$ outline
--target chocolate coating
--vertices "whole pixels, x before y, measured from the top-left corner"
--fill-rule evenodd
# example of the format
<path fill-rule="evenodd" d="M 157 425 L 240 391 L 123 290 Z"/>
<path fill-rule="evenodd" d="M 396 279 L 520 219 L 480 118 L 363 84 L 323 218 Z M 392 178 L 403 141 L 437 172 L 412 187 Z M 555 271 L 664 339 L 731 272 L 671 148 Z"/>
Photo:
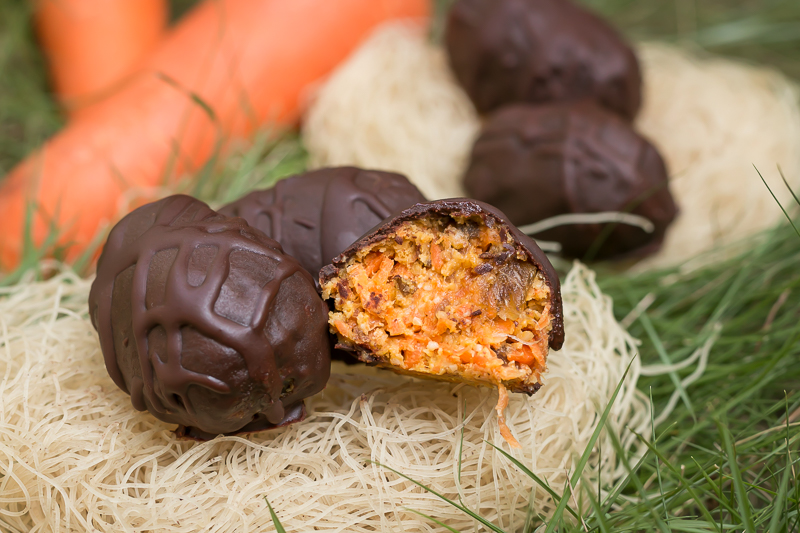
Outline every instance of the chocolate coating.
<path fill-rule="evenodd" d="M 337 167 L 315 170 L 283 179 L 270 189 L 256 191 L 220 209 L 220 213 L 244 218 L 249 224 L 281 243 L 285 252 L 296 258 L 307 271 L 316 279 L 321 268 L 368 231 L 395 211 L 426 200 L 414 185 L 400 174 L 349 167 Z"/>
<path fill-rule="evenodd" d="M 641 73 L 635 54 L 614 29 L 599 17 L 569 0 L 460 0 L 452 7 L 447 21 L 445 41 L 452 70 L 480 113 L 484 113 L 514 102 L 540 103 L 577 100 L 589 98 L 632 121 L 641 104 Z"/>
<path fill-rule="evenodd" d="M 477 200 L 462 198 L 456 198 L 420 203 L 394 214 L 350 246 L 333 260 L 332 264 L 324 266 L 320 273 L 320 285 L 337 276 L 340 269 L 362 249 L 367 248 L 394 235 L 397 228 L 406 222 L 436 215 L 469 218 L 478 217 L 485 226 L 500 228 L 501 235 L 506 234 L 511 236 L 514 242 L 515 252 L 523 254 L 543 275 L 550 292 L 549 300 L 552 325 L 548 342 L 550 349 L 558 350 L 562 347 L 564 339 L 563 308 L 558 275 L 546 255 L 531 237 L 527 236 L 509 222 L 508 217 L 496 207 Z M 368 362 L 372 360 L 371 354 L 361 351 L 363 347 L 337 345 L 341 350 L 355 350 L 362 361 Z"/>
<path fill-rule="evenodd" d="M 577 104 L 559 104 L 543 106 L 516 105 L 507 107 L 490 116 L 473 148 L 470 164 L 464 179 L 465 188 L 472 197 L 491 203 L 507 213 L 512 223 L 521 226 L 562 214 L 615 211 L 628 212 L 648 218 L 654 225 L 653 233 L 625 224 L 616 224 L 612 230 L 605 224 L 564 225 L 535 235 L 539 239 L 561 242 L 565 256 L 582 257 L 595 246 L 594 258 L 607 258 L 628 254 L 639 255 L 658 250 L 668 226 L 678 212 L 669 190 L 667 169 L 656 148 L 633 130 L 627 122 L 592 103 L 584 102 Z"/>
<path fill-rule="evenodd" d="M 276 243 L 238 218 L 228 218 L 213 211 L 205 203 L 180 194 L 144 206 L 128 214 L 113 228 L 98 263 L 97 274 L 89 298 L 90 316 L 98 334 L 107 369 L 117 386 L 129 394 L 136 410 L 147 410 L 162 421 L 180 424 L 177 434 L 198 438 L 266 429 L 300 421 L 305 415 L 303 399 L 324 389 L 330 373 L 326 307 L 307 272 Z"/>

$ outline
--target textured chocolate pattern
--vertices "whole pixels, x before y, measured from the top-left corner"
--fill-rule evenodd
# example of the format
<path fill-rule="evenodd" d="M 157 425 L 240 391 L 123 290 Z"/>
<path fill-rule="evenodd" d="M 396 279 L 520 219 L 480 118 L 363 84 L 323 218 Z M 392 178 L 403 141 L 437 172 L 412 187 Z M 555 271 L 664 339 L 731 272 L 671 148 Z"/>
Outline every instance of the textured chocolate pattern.
<path fill-rule="evenodd" d="M 480 112 L 484 113 L 515 102 L 540 103 L 577 100 L 589 98 L 630 120 L 636 115 L 641 103 L 641 72 L 634 52 L 608 23 L 569 0 L 459 0 L 453 7 L 448 18 L 445 39 L 451 66 L 457 78 Z"/>
<path fill-rule="evenodd" d="M 90 315 L 97 330 L 109 375 L 120 388 L 130 394 L 134 408 L 148 411 L 163 421 L 181 424 L 178 434 L 205 439 L 217 434 L 260 430 L 287 424 L 304 418 L 303 399 L 325 388 L 330 370 L 326 307 L 317 294 L 311 278 L 294 259 L 283 253 L 278 243 L 248 226 L 243 220 L 219 215 L 202 202 L 186 196 L 173 196 L 137 209 L 121 220 L 112 230 L 98 264 L 98 272 L 89 297 Z"/>
<path fill-rule="evenodd" d="M 473 148 L 470 164 L 465 176 L 464 186 L 471 196 L 496 206 L 507 214 L 512 223 L 521 226 L 562 214 L 615 211 L 628 212 L 645 217 L 654 224 L 655 230 L 650 234 L 637 227 L 619 224 L 609 231 L 604 224 L 584 224 L 563 226 L 537 234 L 536 238 L 560 242 L 565 255 L 582 258 L 593 246 L 598 246 L 594 258 L 606 258 L 630 254 L 639 255 L 658 250 L 667 227 L 676 215 L 677 209 L 668 187 L 668 174 L 663 160 L 654 146 L 635 132 L 627 122 L 588 101 L 578 104 L 558 104 L 542 106 L 515 105 L 506 107 L 490 116 Z"/>
<path fill-rule="evenodd" d="M 294 257 L 316 278 L 321 268 L 361 236 L 395 211 L 426 200 L 413 184 L 400 174 L 349 167 L 337 167 L 315 170 L 283 179 L 270 189 L 256 191 L 220 209 L 220 213 L 244 218 L 249 224 L 281 243 L 285 252 Z"/>

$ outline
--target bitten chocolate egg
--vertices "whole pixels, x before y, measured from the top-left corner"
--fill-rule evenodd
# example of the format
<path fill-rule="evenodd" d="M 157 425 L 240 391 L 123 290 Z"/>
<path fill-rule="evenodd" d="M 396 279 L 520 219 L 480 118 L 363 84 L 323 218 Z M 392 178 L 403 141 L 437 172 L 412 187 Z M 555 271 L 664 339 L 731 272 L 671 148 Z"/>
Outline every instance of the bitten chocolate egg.
<path fill-rule="evenodd" d="M 337 348 L 351 351 L 359 360 L 403 374 L 498 387 L 497 415 L 502 436 L 514 447 L 520 447 L 505 423 L 504 411 L 508 401 L 507 391 L 534 394 L 541 386 L 549 349 L 560 350 L 564 339 L 562 302 L 558 277 L 548 259 L 534 241 L 509 224 L 504 214 L 485 203 L 463 198 L 420 203 L 391 217 L 354 243 L 319 273 L 323 297 L 332 301 L 329 323 L 338 340 Z"/>
<path fill-rule="evenodd" d="M 390 218 L 357 241 L 319 273 L 324 298 L 332 300 L 333 307 L 328 320 L 339 341 L 338 347 L 353 351 L 361 361 L 418 376 L 507 387 L 511 391 L 531 394 L 539 389 L 549 349 L 560 350 L 564 337 L 562 305 L 559 280 L 550 262 L 534 241 L 509 224 L 504 214 L 493 207 L 471 199 L 451 199 L 417 204 Z"/>
<path fill-rule="evenodd" d="M 225 215 L 242 217 L 250 224 L 281 243 L 285 251 L 297 259 L 316 279 L 320 269 L 367 231 L 378 224 L 393 212 L 427 200 L 406 177 L 395 173 L 361 169 L 353 167 L 337 167 L 315 170 L 283 179 L 270 189 L 256 191 L 218 210 Z"/>
<path fill-rule="evenodd" d="M 658 249 L 668 226 L 676 215 L 677 209 L 669 190 L 665 163 L 654 146 L 635 132 L 626 121 L 590 102 L 538 106 L 516 105 L 503 108 L 490 116 L 473 148 L 463 185 L 471 196 L 496 206 L 507 214 L 512 223 L 519 227 L 559 215 L 611 212 L 629 213 L 643 217 L 652 223 L 652 231 L 621 223 L 609 224 L 594 223 L 563 225 L 535 234 L 536 238 L 559 242 L 565 255 L 583 258 L 589 251 L 594 258 L 608 258 L 626 255 L 643 255 Z"/>
<path fill-rule="evenodd" d="M 452 8 L 447 19 L 445 41 L 452 71 L 479 111 L 485 113 L 514 102 L 539 103 L 576 100 L 590 98 L 631 121 L 636 114 L 641 103 L 641 73 L 635 54 L 614 29 L 599 17 L 569 0 L 458 0 Z"/>
<path fill-rule="evenodd" d="M 221 434 L 256 431 L 300 421 L 305 415 L 303 399 L 322 390 L 329 379 L 330 365 L 326 306 L 317 293 L 311 278 L 298 262 L 283 252 L 279 244 L 246 224 L 244 220 L 220 215 L 198 200 L 180 194 L 143 206 L 123 218 L 112 230 L 99 261 L 88 303 L 92 322 L 98 332 L 106 366 L 113 381 L 129 395 L 136 410 L 147 410 L 162 421 L 179 424 L 177 434 L 202 439 Z"/>

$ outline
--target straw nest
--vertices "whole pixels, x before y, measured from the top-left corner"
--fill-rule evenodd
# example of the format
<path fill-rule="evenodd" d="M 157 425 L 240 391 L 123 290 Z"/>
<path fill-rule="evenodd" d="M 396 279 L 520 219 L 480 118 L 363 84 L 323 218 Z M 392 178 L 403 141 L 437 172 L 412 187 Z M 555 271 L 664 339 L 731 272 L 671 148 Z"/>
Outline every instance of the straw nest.
<path fill-rule="evenodd" d="M 532 494 L 534 511 L 546 514 L 553 510 L 553 501 L 515 466 L 487 443 L 491 442 L 506 449 L 560 492 L 629 364 L 630 372 L 612 409 L 608 425 L 634 457 L 641 452 L 632 429 L 645 434 L 650 424 L 649 403 L 635 387 L 641 369 L 635 355 L 636 343 L 613 318 L 611 301 L 598 290 L 592 271 L 577 263 L 563 282 L 567 344 L 551 356 L 543 389 L 532 397 L 514 394 L 507 412 L 511 429 L 524 448 L 511 451 L 499 435 L 494 410 L 497 393 L 487 388 L 415 380 L 368 368 L 352 373 L 338 367 L 324 392 L 308 401 L 309 419 L 284 429 L 241 437 L 221 437 L 202 443 L 177 440 L 169 426 L 133 409 L 127 396 L 108 378 L 86 305 L 90 282 L 65 271 L 45 282 L 26 281 L 0 293 L 0 531 L 147 531 L 194 532 L 202 530 L 239 532 L 272 530 L 266 496 L 288 531 L 435 531 L 444 530 L 409 510 L 426 513 L 464 532 L 476 527 L 468 517 L 407 480 L 370 461 L 391 467 L 470 507 L 508 530 L 520 529 Z M 583 479 L 606 487 L 625 474 L 606 432 L 591 457 Z"/>

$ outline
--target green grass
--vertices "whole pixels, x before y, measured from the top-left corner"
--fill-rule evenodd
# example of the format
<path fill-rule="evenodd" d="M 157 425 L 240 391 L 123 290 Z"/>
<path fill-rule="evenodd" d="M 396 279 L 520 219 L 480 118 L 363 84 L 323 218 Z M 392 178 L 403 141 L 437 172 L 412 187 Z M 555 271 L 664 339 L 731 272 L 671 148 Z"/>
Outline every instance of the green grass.
<path fill-rule="evenodd" d="M 610 18 L 629 35 L 637 39 L 656 39 L 689 44 L 715 53 L 775 66 L 793 77 L 800 78 L 800 3 L 794 0 L 582 0 L 587 4 Z"/>
<path fill-rule="evenodd" d="M 797 476 L 800 454 L 800 303 L 800 239 L 787 222 L 775 230 L 751 241 L 751 253 L 690 273 L 660 272 L 628 278 L 612 274 L 600 278 L 603 289 L 615 299 L 615 311 L 621 319 L 649 294 L 656 296 L 654 302 L 629 331 L 645 340 L 640 351 L 645 364 L 660 361 L 659 346 L 671 361 L 680 361 L 708 340 L 716 325 L 722 326 L 703 375 L 685 390 L 692 403 L 679 402 L 666 423 L 656 428 L 657 437 L 635 477 L 652 485 L 660 473 L 659 485 L 649 497 L 669 515 L 690 516 L 707 531 L 799 531 L 800 484 Z M 668 375 L 640 379 L 641 389 L 651 392 L 657 414 L 676 388 Z M 640 498 L 648 493 L 637 490 L 632 492 Z M 691 367 L 680 373 L 683 378 L 691 371 Z"/>
<path fill-rule="evenodd" d="M 694 532 L 753 531 L 774 533 L 800 531 L 800 291 L 800 239 L 788 222 L 750 241 L 750 253 L 690 272 L 667 271 L 628 276 L 598 266 L 600 286 L 614 298 L 617 317 L 627 317 L 645 297 L 653 302 L 630 326 L 631 333 L 643 340 L 640 355 L 644 364 L 680 361 L 707 344 L 712 345 L 706 371 L 692 384 L 686 380 L 697 365 L 662 376 L 640 378 L 640 388 L 652 398 L 658 416 L 677 389 L 681 395 L 667 421 L 655 426 L 646 440 L 649 453 L 635 463 L 625 463 L 629 476 L 613 487 L 580 487 L 586 507 L 574 510 L 567 495 L 554 495 L 560 510 L 551 521 L 531 515 L 526 531 L 681 531 Z M 773 66 L 800 79 L 800 0 L 584 0 L 613 20 L 628 35 L 638 39 L 659 39 L 683 43 L 717 53 Z M 47 88 L 43 59 L 36 48 L 29 22 L 31 2 L 0 0 L 0 176 L 64 124 Z M 306 155 L 297 136 L 290 133 L 277 137 L 264 131 L 254 141 L 222 159 L 211 160 L 183 190 L 216 206 L 306 167 Z M 23 268 L 0 279 L 0 283 L 15 283 L 25 270 L 36 266 L 43 255 L 42 247 L 28 246 Z M 186 10 L 194 0 L 173 1 L 176 14 Z M 89 254 L 75 265 L 79 270 L 87 267 Z"/>

